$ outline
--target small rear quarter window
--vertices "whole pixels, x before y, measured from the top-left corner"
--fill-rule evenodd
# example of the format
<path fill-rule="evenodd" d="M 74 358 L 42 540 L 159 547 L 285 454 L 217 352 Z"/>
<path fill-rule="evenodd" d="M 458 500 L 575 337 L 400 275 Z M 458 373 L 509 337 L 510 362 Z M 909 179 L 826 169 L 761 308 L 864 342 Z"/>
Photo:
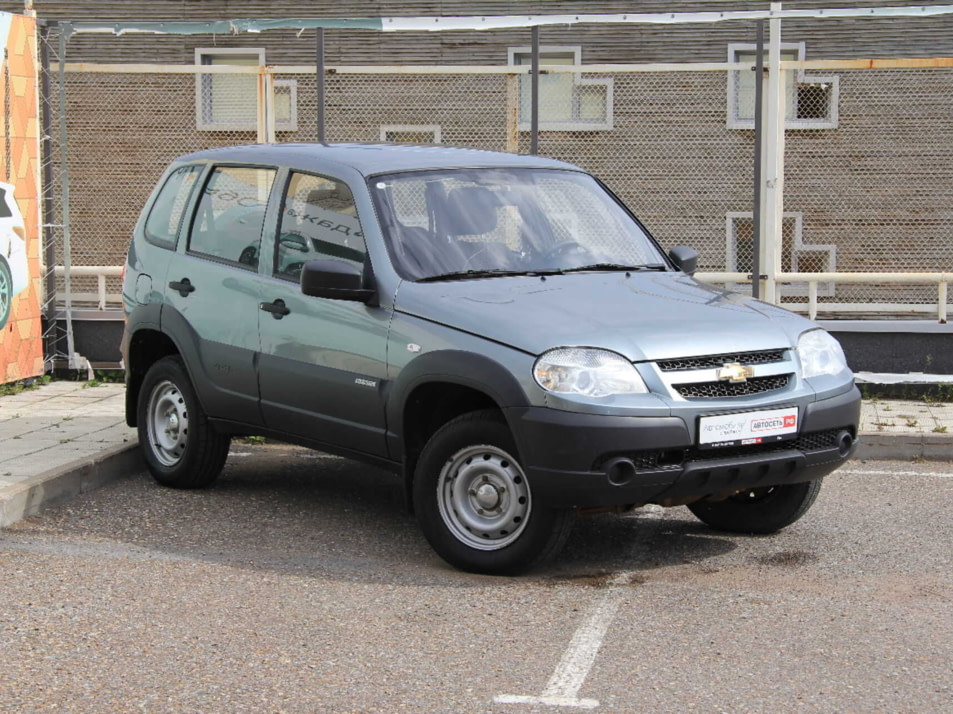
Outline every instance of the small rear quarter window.
<path fill-rule="evenodd" d="M 201 170 L 201 166 L 184 166 L 171 173 L 162 188 L 151 209 L 144 228 L 145 234 L 148 241 L 161 247 L 174 249 L 185 209 L 197 178 Z"/>

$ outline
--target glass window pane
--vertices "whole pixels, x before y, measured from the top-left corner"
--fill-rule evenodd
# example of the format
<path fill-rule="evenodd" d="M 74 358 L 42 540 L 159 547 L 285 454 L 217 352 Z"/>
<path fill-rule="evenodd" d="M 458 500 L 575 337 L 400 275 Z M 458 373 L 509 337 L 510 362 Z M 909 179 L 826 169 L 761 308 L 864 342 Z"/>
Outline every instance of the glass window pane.
<path fill-rule="evenodd" d="M 165 247 L 174 247 L 184 211 L 201 168 L 196 166 L 178 168 L 170 175 L 155 201 L 145 224 L 145 233 L 148 240 Z"/>
<path fill-rule="evenodd" d="M 274 169 L 242 167 L 217 167 L 206 185 L 193 222 L 189 246 L 190 251 L 257 268 L 262 229 L 267 201 L 275 175 Z"/>
<path fill-rule="evenodd" d="M 289 182 L 282 214 L 273 272 L 275 276 L 298 281 L 304 262 L 311 260 L 345 260 L 362 269 L 365 261 L 365 244 L 352 193 L 346 184 L 331 179 L 305 174 L 293 173 Z"/>
<path fill-rule="evenodd" d="M 469 271 L 537 271 L 578 269 L 597 264 L 645 265 L 665 262 L 641 226 L 590 176 L 572 171 L 515 169 L 436 170 L 372 178 L 371 186 L 394 263 L 404 278 L 417 279 Z"/>
<path fill-rule="evenodd" d="M 736 101 L 735 118 L 741 120 L 753 120 L 755 107 L 755 72 L 750 70 L 735 72 Z M 784 71 L 783 78 L 786 96 L 785 101 L 785 119 L 791 119 L 796 116 L 797 108 L 797 84 L 794 71 Z M 740 62 L 754 64 L 756 60 L 756 51 L 737 51 L 735 61 Z M 796 61 L 798 57 L 798 50 L 781 50 L 781 61 Z M 767 52 L 765 52 L 765 68 L 768 61 Z"/>
<path fill-rule="evenodd" d="M 201 76 L 204 96 L 204 111 L 203 122 L 209 124 L 248 124 L 255 125 L 257 114 L 257 77 L 252 74 L 209 74 Z M 260 61 L 258 53 L 245 55 L 231 54 L 216 55 L 212 54 L 203 55 L 203 64 L 216 65 L 258 66 Z"/>

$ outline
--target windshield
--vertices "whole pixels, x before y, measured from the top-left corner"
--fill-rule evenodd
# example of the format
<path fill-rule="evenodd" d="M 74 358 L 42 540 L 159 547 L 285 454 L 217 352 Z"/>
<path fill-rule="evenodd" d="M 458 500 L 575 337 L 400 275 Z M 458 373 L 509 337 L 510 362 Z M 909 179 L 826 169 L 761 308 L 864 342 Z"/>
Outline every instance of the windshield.
<path fill-rule="evenodd" d="M 376 203 L 390 254 L 402 278 L 413 280 L 471 277 L 497 274 L 556 273 L 575 270 L 666 269 L 665 259 L 643 227 L 593 178 L 581 172 L 539 169 L 445 169 L 373 177 L 368 184 Z"/>

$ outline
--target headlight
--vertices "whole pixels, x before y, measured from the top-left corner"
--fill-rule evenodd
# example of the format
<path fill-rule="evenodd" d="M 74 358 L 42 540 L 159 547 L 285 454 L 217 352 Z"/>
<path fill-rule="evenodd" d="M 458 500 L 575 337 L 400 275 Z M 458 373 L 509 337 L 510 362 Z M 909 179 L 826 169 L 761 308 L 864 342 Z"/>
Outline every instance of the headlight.
<path fill-rule="evenodd" d="M 824 375 L 833 375 L 847 369 L 847 362 L 843 351 L 838 341 L 822 329 L 816 329 L 802 334 L 798 340 L 797 349 L 802 368 L 802 377 L 809 378 Z"/>
<path fill-rule="evenodd" d="M 576 394 L 591 397 L 602 397 L 621 394 L 648 393 L 648 389 L 634 366 L 621 355 L 606 350 L 583 348 L 558 348 L 549 351 L 540 356 L 536 362 L 533 371 L 536 382 L 546 391 L 565 394 Z"/>

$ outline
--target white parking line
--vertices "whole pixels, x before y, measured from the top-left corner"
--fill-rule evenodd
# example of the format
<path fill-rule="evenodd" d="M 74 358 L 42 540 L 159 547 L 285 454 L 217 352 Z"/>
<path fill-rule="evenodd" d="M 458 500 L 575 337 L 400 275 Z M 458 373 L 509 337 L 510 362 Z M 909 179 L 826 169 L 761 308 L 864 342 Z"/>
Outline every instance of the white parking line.
<path fill-rule="evenodd" d="M 621 603 L 624 593 L 621 587 L 630 584 L 633 573 L 623 571 L 609 580 L 607 593 L 592 605 L 583 622 L 575 633 L 567 649 L 542 693 L 538 696 L 500 694 L 493 699 L 496 703 L 547 705 L 591 709 L 599 706 L 599 701 L 594 699 L 578 698 L 578 694 L 594 662 L 606 633 Z"/>
<path fill-rule="evenodd" d="M 915 476 L 939 478 L 953 478 L 953 473 L 910 471 L 896 471 L 872 470 L 849 468 L 840 468 L 834 474 L 862 475 L 885 476 L 905 476 L 903 477 Z"/>

